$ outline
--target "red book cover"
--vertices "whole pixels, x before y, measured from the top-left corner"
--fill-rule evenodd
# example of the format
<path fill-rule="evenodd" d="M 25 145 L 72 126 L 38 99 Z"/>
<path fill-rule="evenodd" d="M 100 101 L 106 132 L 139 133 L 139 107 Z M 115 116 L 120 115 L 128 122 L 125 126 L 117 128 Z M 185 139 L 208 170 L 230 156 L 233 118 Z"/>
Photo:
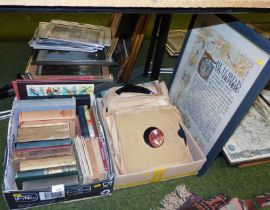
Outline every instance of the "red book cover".
<path fill-rule="evenodd" d="M 103 141 L 98 140 L 100 150 L 103 163 L 105 171 L 108 171 L 108 165 L 105 153 L 104 146 L 102 142 Z"/>

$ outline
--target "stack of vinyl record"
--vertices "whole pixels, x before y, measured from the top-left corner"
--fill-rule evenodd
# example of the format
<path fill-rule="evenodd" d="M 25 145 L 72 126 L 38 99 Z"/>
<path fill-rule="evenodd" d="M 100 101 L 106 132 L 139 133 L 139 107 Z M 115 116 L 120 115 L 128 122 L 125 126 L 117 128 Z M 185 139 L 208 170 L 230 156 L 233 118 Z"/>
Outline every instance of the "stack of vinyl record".
<path fill-rule="evenodd" d="M 28 44 L 34 49 L 28 65 L 26 71 L 32 75 L 33 79 L 54 79 L 58 77 L 69 76 L 73 77 L 76 76 L 83 76 L 83 79 L 95 81 L 112 81 L 112 77 L 109 70 L 109 66 L 116 64 L 112 58 L 108 55 L 108 51 L 111 44 L 111 29 L 108 27 L 57 20 L 53 20 L 49 22 L 40 22 L 38 28 L 37 28 L 33 37 Z M 88 78 L 84 76 L 90 76 Z"/>

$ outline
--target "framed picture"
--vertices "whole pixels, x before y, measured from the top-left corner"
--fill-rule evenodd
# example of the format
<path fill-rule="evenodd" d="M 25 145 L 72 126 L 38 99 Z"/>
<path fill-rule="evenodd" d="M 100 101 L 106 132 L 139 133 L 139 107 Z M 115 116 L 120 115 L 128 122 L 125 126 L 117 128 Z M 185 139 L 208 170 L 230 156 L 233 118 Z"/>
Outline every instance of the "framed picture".
<path fill-rule="evenodd" d="M 176 65 L 170 90 L 170 96 L 173 102 L 179 109 L 182 113 L 184 122 L 203 152 L 206 156 L 207 160 L 203 167 L 199 172 L 199 176 L 205 173 L 208 168 L 220 152 L 226 142 L 263 88 L 269 80 L 270 76 L 270 42 L 265 38 L 231 16 L 227 15 L 199 14 L 193 16 Z"/>
<path fill-rule="evenodd" d="M 77 81 L 67 80 L 63 81 L 53 80 L 45 81 L 47 80 L 17 80 L 12 82 L 17 99 L 23 100 L 24 99 L 47 98 L 63 97 L 63 98 L 67 96 L 82 96 L 84 95 L 93 96 L 94 92 L 94 84 L 89 84 L 89 81 L 83 81 L 75 80 Z"/>
<path fill-rule="evenodd" d="M 82 24 L 74 22 L 65 21 L 57 20 L 52 20 L 49 24 L 46 31 L 45 31 L 41 34 L 41 38 L 56 40 L 62 41 L 66 41 L 70 43 L 75 43 L 87 45 L 93 46 L 91 45 L 102 46 L 110 46 L 111 44 L 111 32 L 109 28 L 108 27 L 98 26 L 87 24 Z"/>
<path fill-rule="evenodd" d="M 36 50 L 33 54 L 33 58 L 32 62 L 33 64 L 42 65 L 108 65 L 108 66 L 112 65 L 116 65 L 116 63 L 112 58 L 105 56 L 106 51 L 102 50 L 100 50 L 95 52 L 85 52 L 69 51 L 47 50 Z"/>
<path fill-rule="evenodd" d="M 230 165 L 236 165 L 243 164 L 256 161 L 270 159 L 270 143 L 269 139 L 270 129 L 270 106 L 259 96 L 254 102 L 248 112 L 237 127 L 233 134 L 227 142 L 223 148 L 223 152 L 227 160 Z"/>

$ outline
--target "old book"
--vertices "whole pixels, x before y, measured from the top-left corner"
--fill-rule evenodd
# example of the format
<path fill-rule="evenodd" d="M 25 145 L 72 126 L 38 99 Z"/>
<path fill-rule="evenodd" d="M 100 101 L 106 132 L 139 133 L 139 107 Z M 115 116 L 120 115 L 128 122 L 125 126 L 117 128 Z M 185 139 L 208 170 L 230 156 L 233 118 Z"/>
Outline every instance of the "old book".
<path fill-rule="evenodd" d="M 32 127 L 33 125 L 35 126 L 40 125 L 38 126 L 47 125 L 52 125 L 62 123 L 68 123 L 69 125 L 69 131 L 71 138 L 74 138 L 76 134 L 75 121 L 75 119 L 58 119 L 54 120 L 41 120 L 31 121 L 21 122 L 20 124 L 20 128 Z"/>
<path fill-rule="evenodd" d="M 84 110 L 83 106 L 78 106 L 77 109 L 78 116 L 80 125 L 81 133 L 84 138 L 90 138 L 90 136 L 88 128 L 87 121 Z"/>
<path fill-rule="evenodd" d="M 16 115 L 20 113 L 21 112 L 35 111 L 44 110 L 75 110 L 76 108 L 76 99 L 74 98 L 56 98 L 54 99 L 35 99 L 29 100 L 14 100 L 13 105 L 14 114 Z"/>
<path fill-rule="evenodd" d="M 35 111 L 21 112 L 19 115 L 19 124 L 23 122 L 32 121 L 48 120 L 67 119 L 75 119 L 76 115 L 75 110 L 38 110 L 40 111 Z"/>
<path fill-rule="evenodd" d="M 59 157 L 69 155 L 74 155 L 74 153 L 72 145 L 59 145 L 59 146 L 39 147 L 28 148 L 22 149 L 13 149 L 12 154 L 12 160 L 13 166 L 15 170 L 19 170 L 19 165 L 20 161 L 25 160 L 31 160 L 48 158 L 53 157 Z"/>
<path fill-rule="evenodd" d="M 57 177 L 42 179 L 39 180 L 25 181 L 22 183 L 22 190 L 44 190 L 46 189 L 50 191 L 52 186 L 57 185 L 63 184 L 65 186 L 79 185 L 78 175 L 70 175 L 72 176 L 61 177 Z M 53 195 L 47 195 L 46 193 L 47 198 L 49 197 L 53 198 Z M 41 194 L 40 192 L 40 196 L 43 196 L 42 192 Z M 50 194 L 52 193 L 48 192 L 46 192 Z"/>
<path fill-rule="evenodd" d="M 65 139 L 61 139 L 49 140 L 36 141 L 28 142 L 17 142 L 14 144 L 16 149 L 24 149 L 38 147 L 46 147 L 53 146 L 68 145 L 72 145 L 72 143 L 73 141 L 69 138 Z"/>
<path fill-rule="evenodd" d="M 62 156 L 72 154 L 74 153 L 72 145 L 68 145 L 51 146 L 47 147 L 37 147 L 21 149 L 13 149 L 12 154 L 12 159 L 13 161 L 18 160 L 32 159 L 36 159 L 45 158 L 53 156 Z"/>
<path fill-rule="evenodd" d="M 84 112 L 84 114 L 86 119 L 88 130 L 90 137 L 90 138 L 95 137 L 96 137 L 95 134 L 94 128 L 93 125 L 93 121 L 90 115 L 90 112 L 87 105 L 85 105 L 83 106 Z"/>
<path fill-rule="evenodd" d="M 30 181 L 43 179 L 57 177 L 63 177 L 73 175 L 78 175 L 78 172 L 77 165 L 70 165 L 72 166 L 67 166 L 52 168 L 41 169 L 25 171 L 20 171 L 16 173 L 15 177 L 15 181 L 18 188 L 19 189 L 23 188 L 22 187 L 22 183 L 26 181 Z"/>
<path fill-rule="evenodd" d="M 105 169 L 104 165 L 106 165 L 103 161 L 103 156 L 102 158 L 101 150 L 99 146 L 99 140 L 97 139 L 87 139 L 89 140 L 85 140 L 85 142 L 87 151 L 86 155 L 87 154 L 91 162 L 91 166 L 93 174 L 93 179 L 96 180 L 102 180 L 106 179 L 108 172 L 108 170 L 107 165 Z"/>
<path fill-rule="evenodd" d="M 35 125 L 33 125 L 30 127 L 19 127 L 18 130 L 18 135 L 16 141 L 19 142 L 39 141 L 46 140 L 60 139 L 71 138 L 70 134 L 69 123 L 57 123 L 53 124 Z"/>
<path fill-rule="evenodd" d="M 91 168 L 90 162 L 87 158 L 86 154 L 85 141 L 83 137 L 76 136 L 74 140 L 74 143 L 78 160 L 79 161 L 81 180 L 82 184 L 88 184 L 93 182 L 93 176 Z"/>
<path fill-rule="evenodd" d="M 92 108 L 88 111 L 90 111 L 90 115 L 92 122 L 94 132 L 95 136 L 95 137 L 99 137 L 99 135 L 97 126 L 96 122 L 97 123 L 96 119 L 94 115 L 93 108 L 91 107 Z"/>
<path fill-rule="evenodd" d="M 57 167 L 74 165 L 76 164 L 76 160 L 74 155 L 65 155 L 67 156 L 53 157 L 41 159 L 29 160 L 24 160 L 20 161 L 19 168 L 20 171 L 34 170 L 39 169 L 43 169 Z"/>
<path fill-rule="evenodd" d="M 76 116 L 75 125 L 76 131 L 76 135 L 74 136 L 82 136 L 81 131 L 80 125 L 79 118 L 80 117 Z"/>

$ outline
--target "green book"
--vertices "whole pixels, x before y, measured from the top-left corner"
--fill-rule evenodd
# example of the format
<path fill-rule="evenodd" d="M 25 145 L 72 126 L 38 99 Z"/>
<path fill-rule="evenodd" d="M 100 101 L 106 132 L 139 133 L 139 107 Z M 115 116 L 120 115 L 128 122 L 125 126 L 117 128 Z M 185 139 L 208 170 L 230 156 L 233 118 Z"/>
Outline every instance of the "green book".
<path fill-rule="evenodd" d="M 72 144 L 72 140 L 69 138 L 65 139 L 48 140 L 37 141 L 29 142 L 15 143 L 15 148 L 18 149 L 23 149 L 37 147 L 42 147 L 55 146 L 64 145 L 68 145 Z"/>
<path fill-rule="evenodd" d="M 32 170 L 24 171 L 18 171 L 15 176 L 15 181 L 18 189 L 22 189 L 22 186 L 23 182 L 50 178 L 59 177 L 63 177 L 73 175 L 78 175 L 78 169 L 76 165 L 72 165 L 74 166 L 67 166 L 51 168 L 43 169 Z"/>

